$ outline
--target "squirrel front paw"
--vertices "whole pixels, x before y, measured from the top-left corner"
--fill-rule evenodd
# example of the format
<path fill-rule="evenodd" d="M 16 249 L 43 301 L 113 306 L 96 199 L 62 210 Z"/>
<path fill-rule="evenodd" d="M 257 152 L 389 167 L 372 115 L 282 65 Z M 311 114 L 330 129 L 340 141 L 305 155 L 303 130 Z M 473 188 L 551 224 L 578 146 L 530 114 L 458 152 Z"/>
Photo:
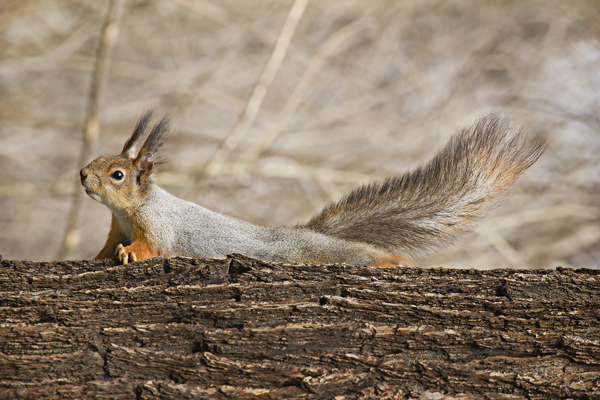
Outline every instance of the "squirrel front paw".
<path fill-rule="evenodd" d="M 127 246 L 123 246 L 123 244 L 119 244 L 116 249 L 116 254 L 119 260 L 123 265 L 140 260 L 144 260 L 149 258 L 154 257 L 159 255 L 158 251 L 151 248 L 146 240 L 135 240 L 131 245 Z"/>
<path fill-rule="evenodd" d="M 134 262 L 138 260 L 137 259 L 135 252 L 131 251 L 130 253 L 122 244 L 119 244 L 116 249 L 116 253 L 120 262 L 123 264 L 121 265 L 126 265 L 130 262 Z"/>

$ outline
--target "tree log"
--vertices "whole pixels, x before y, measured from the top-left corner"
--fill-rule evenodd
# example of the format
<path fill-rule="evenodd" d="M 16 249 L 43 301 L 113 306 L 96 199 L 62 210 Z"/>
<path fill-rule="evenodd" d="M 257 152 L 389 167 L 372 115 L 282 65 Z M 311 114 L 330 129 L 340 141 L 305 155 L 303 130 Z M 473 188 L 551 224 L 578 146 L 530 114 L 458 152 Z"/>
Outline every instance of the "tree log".
<path fill-rule="evenodd" d="M 402 267 L 383 269 L 342 265 L 291 265 L 268 263 L 233 255 L 225 260 L 167 259 L 156 258 L 119 267 L 111 261 L 40 262 L 1 261 L 0 284 L 0 398 L 223 399 L 577 399 L 600 398 L 600 279 L 598 270 L 461 270 Z"/>

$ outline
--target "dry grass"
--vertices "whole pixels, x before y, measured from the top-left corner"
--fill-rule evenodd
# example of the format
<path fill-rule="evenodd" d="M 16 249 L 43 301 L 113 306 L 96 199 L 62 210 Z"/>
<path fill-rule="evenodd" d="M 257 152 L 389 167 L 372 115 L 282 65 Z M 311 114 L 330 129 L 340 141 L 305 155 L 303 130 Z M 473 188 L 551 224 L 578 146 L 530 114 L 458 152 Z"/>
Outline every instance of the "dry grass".
<path fill-rule="evenodd" d="M 143 111 L 153 107 L 158 115 L 170 114 L 175 127 L 163 153 L 169 160 L 159 176 L 159 183 L 174 194 L 221 212 L 264 225 L 285 225 L 304 220 L 357 183 L 402 172 L 431 158 L 455 131 L 491 110 L 499 111 L 535 130 L 546 130 L 552 143 L 544 157 L 512 188 L 500 207 L 469 237 L 437 255 L 418 261 L 422 265 L 482 267 L 596 267 L 600 266 L 600 6 L 594 1 L 383 1 L 339 0 L 323 2 L 281 1 L 126 1 L 97 102 L 100 136 L 90 156 L 117 153 Z M 46 260 L 57 258 L 63 240 L 77 177 L 92 80 L 109 1 L 11 0 L 0 4 L 0 249 L 3 258 Z M 85 197 L 79 215 L 78 243 L 67 257 L 90 258 L 102 247 L 111 217 L 107 208 Z"/>

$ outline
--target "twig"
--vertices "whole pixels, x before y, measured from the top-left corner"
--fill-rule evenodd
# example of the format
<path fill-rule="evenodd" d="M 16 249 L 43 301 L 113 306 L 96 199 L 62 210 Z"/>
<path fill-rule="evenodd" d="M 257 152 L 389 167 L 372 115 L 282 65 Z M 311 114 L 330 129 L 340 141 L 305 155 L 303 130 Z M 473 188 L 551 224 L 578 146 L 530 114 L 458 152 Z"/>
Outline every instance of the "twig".
<path fill-rule="evenodd" d="M 486 231 L 483 236 L 508 262 L 512 268 L 517 269 L 527 269 L 527 264 L 523 258 L 517 250 L 502 236 L 496 232 L 492 231 Z"/>
<path fill-rule="evenodd" d="M 569 227 L 570 234 L 558 237 L 551 241 L 551 245 L 543 245 L 535 247 L 530 250 L 529 258 L 537 260 L 547 260 L 552 262 L 553 266 L 560 265 L 567 266 L 571 265 L 574 256 L 577 258 L 587 257 L 588 262 L 583 264 L 595 269 L 598 264 L 599 259 L 595 252 L 597 244 L 600 240 L 600 224 L 596 221 L 583 224 L 574 224 Z"/>
<path fill-rule="evenodd" d="M 477 229 L 480 233 L 496 232 L 502 229 L 510 228 L 520 226 L 531 223 L 540 222 L 558 218 L 569 217 L 574 217 L 588 219 L 595 219 L 600 218 L 600 208 L 596 207 L 587 206 L 579 204 L 562 204 L 560 205 L 552 206 L 529 210 L 487 220 L 481 227 Z"/>
<path fill-rule="evenodd" d="M 97 49 L 93 74 L 90 87 L 82 147 L 78 164 L 83 166 L 88 159 L 99 135 L 98 107 L 104 86 L 111 54 L 118 35 L 119 22 L 126 0 L 110 0 L 101 33 L 101 40 Z M 66 230 L 57 259 L 65 259 L 79 242 L 79 230 L 78 223 L 83 194 L 83 190 L 74 190 L 71 207 L 69 211 Z"/>
<path fill-rule="evenodd" d="M 286 54 L 297 25 L 303 14 L 309 0 L 295 0 L 279 35 L 277 41 L 270 58 L 267 63 L 247 103 L 243 114 L 231 131 L 206 165 L 203 172 L 204 176 L 214 176 L 218 174 L 231 151 L 235 148 L 245 135 L 257 116 L 267 91 L 277 72 Z"/>
<path fill-rule="evenodd" d="M 351 171 L 344 171 L 322 168 L 314 168 L 297 165 L 279 163 L 275 164 L 260 165 L 239 163 L 232 163 L 224 166 L 221 173 L 222 175 L 237 176 L 250 174 L 260 176 L 293 179 L 309 179 L 318 182 L 330 183 L 357 184 L 362 184 L 379 178 L 378 177 Z M 192 175 L 181 173 L 165 172 L 160 173 L 159 178 L 161 184 L 187 187 L 194 186 L 195 180 Z"/>
<path fill-rule="evenodd" d="M 286 126 L 300 104 L 306 91 L 325 60 L 336 51 L 342 50 L 341 44 L 361 31 L 373 25 L 373 18 L 369 17 L 364 17 L 346 25 L 330 36 L 321 46 L 312 58 L 309 64 L 283 109 L 269 131 L 263 137 L 256 145 L 252 146 L 242 155 L 241 159 L 248 163 L 254 162 L 258 157 L 262 151 L 271 146 Z"/>
<path fill-rule="evenodd" d="M 488 220 L 485 225 L 477 229 L 485 239 L 500 252 L 513 268 L 522 269 L 527 267 L 527 264 L 518 251 L 503 237 L 498 232 L 503 229 L 511 228 L 531 223 L 541 222 L 552 219 L 568 217 L 574 217 L 586 219 L 595 219 L 600 218 L 600 209 L 596 207 L 586 206 L 578 204 L 565 204 L 530 210 Z"/>

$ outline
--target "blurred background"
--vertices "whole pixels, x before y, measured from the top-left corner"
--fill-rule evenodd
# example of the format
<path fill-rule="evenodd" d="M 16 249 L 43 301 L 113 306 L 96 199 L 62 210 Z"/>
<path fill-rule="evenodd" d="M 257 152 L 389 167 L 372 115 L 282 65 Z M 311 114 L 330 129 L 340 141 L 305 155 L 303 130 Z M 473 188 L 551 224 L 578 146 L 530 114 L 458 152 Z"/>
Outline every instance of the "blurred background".
<path fill-rule="evenodd" d="M 92 258 L 102 248 L 109 228 L 110 210 L 84 195 L 78 184 L 78 169 L 100 154 L 118 154 L 143 111 L 154 108 L 156 119 L 170 114 L 174 128 L 162 154 L 168 161 L 157 176 L 159 184 L 177 196 L 257 224 L 273 226 L 300 223 L 357 184 L 407 171 L 431 159 L 453 134 L 490 111 L 502 113 L 533 131 L 545 131 L 551 140 L 546 155 L 513 186 L 501 203 L 476 230 L 453 246 L 414 261 L 419 265 L 479 268 L 553 268 L 557 266 L 599 268 L 600 262 L 600 2 L 581 0 L 422 1 L 304 0 L 205 1 L 201 0 L 5 0 L 0 3 L 0 254 L 6 259 L 41 260 Z"/>

